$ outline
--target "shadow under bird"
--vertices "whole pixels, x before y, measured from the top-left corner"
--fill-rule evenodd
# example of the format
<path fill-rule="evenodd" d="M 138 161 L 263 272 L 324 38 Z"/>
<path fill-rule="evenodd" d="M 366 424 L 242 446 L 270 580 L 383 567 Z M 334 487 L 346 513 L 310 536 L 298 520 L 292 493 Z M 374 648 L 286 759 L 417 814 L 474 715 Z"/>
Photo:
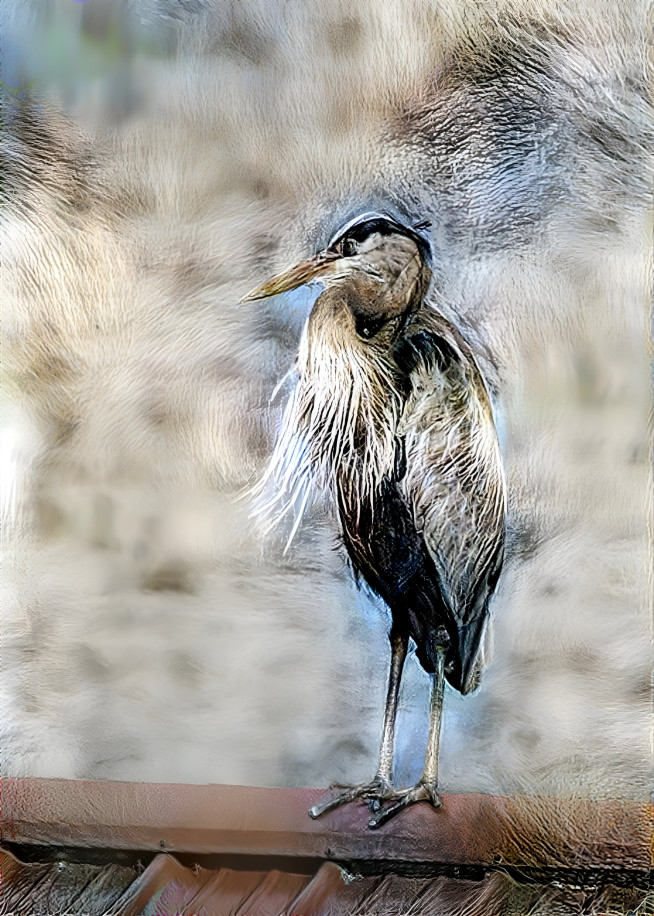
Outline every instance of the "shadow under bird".
<path fill-rule="evenodd" d="M 429 246 L 417 227 L 411 229 L 382 214 L 368 213 L 346 225 L 324 251 L 288 270 L 248 294 L 243 301 L 262 299 L 319 279 L 325 285 L 306 323 L 297 358 L 298 383 L 288 406 L 266 478 L 276 486 L 282 506 L 305 505 L 312 485 L 324 490 L 337 510 L 343 541 L 356 576 L 385 601 L 391 611 L 391 666 L 377 773 L 370 783 L 347 787 L 309 811 L 314 818 L 360 796 L 370 802 L 370 827 L 377 827 L 408 805 L 423 800 L 440 807 L 438 788 L 438 753 L 444 681 L 465 695 L 478 685 L 480 645 L 503 559 L 506 497 L 500 450 L 488 393 L 471 349 L 459 331 L 426 301 L 431 278 Z M 403 790 L 392 785 L 394 736 L 400 681 L 410 638 L 415 642 L 417 657 L 431 679 L 430 727 L 423 773 L 417 785 Z"/>

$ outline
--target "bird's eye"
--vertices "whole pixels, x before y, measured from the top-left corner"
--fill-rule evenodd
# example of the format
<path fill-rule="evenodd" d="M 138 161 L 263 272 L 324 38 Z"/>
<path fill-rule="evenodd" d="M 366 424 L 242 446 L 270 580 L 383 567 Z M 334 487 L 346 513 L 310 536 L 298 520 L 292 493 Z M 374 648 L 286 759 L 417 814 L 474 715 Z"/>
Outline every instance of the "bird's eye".
<path fill-rule="evenodd" d="M 342 253 L 344 257 L 351 257 L 356 255 L 358 250 L 358 245 L 352 238 L 347 238 L 343 240 L 342 247 Z"/>
<path fill-rule="evenodd" d="M 365 339 L 369 339 L 375 336 L 379 332 L 386 322 L 386 318 L 375 319 L 368 317 L 359 317 L 356 321 L 356 330 L 358 335 Z"/>

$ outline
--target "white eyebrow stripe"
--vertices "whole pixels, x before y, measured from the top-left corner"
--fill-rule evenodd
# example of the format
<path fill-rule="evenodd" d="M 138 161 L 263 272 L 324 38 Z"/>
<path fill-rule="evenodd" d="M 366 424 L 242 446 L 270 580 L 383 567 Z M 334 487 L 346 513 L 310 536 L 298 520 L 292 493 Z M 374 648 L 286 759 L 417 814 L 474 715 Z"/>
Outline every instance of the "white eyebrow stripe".
<path fill-rule="evenodd" d="M 377 220 L 381 219 L 395 223 L 396 222 L 393 218 L 386 214 L 371 211 L 359 215 L 351 219 L 338 229 L 330 239 L 327 248 L 331 247 L 345 235 L 351 229 L 360 224 L 369 220 Z"/>

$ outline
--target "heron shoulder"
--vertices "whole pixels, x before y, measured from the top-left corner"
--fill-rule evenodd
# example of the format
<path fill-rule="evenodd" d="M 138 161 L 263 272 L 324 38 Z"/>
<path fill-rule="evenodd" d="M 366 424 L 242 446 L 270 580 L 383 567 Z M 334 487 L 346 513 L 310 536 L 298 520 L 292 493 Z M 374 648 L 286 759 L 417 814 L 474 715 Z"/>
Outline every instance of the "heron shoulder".
<path fill-rule="evenodd" d="M 428 320 L 413 336 L 415 363 L 411 371 L 412 387 L 400 422 L 407 464 L 402 487 L 438 572 L 451 605 L 464 620 L 474 606 L 480 607 L 478 598 L 472 599 L 479 591 L 491 593 L 495 576 L 488 576 L 488 570 L 501 564 L 504 536 L 506 498 L 503 468 L 498 439 L 487 391 L 470 347 L 445 319 Z"/>

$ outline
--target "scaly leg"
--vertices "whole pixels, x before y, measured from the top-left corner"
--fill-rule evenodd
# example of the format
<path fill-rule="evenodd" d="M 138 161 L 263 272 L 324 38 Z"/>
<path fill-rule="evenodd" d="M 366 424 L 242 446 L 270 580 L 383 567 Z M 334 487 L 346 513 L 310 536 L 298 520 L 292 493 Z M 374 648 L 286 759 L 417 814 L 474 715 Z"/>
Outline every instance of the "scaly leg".
<path fill-rule="evenodd" d="M 329 811 L 358 797 L 369 799 L 379 803 L 385 799 L 393 796 L 392 777 L 394 746 L 394 734 L 397 711 L 400 682 L 408 645 L 408 636 L 392 631 L 390 636 L 391 644 L 391 664 L 377 774 L 370 783 L 349 787 L 337 787 L 346 789 L 338 795 L 310 808 L 309 813 L 313 819 Z"/>
<path fill-rule="evenodd" d="M 435 808 L 442 806 L 438 790 L 438 764 L 440 731 L 443 705 L 445 649 L 440 647 L 437 651 L 437 662 L 436 671 L 431 676 L 430 726 L 424 766 L 421 778 L 415 786 L 387 797 L 391 799 L 397 799 L 394 804 L 375 813 L 369 822 L 371 828 L 379 827 L 403 809 L 419 801 L 430 801 Z"/>

